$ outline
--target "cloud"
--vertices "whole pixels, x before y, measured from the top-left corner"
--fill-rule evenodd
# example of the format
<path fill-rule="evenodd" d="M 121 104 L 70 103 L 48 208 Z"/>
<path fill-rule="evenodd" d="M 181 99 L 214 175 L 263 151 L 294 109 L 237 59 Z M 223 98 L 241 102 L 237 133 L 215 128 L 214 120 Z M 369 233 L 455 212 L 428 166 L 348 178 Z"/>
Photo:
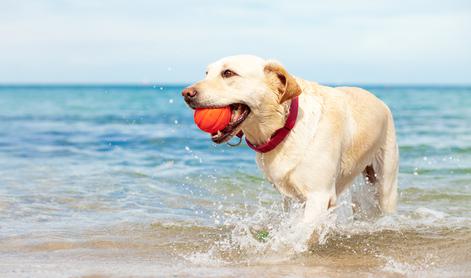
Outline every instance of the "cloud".
<path fill-rule="evenodd" d="M 23 1 L 3 0 L 0 5 L 0 35 L 3 39 L 0 45 L 0 82 L 189 82 L 202 77 L 206 64 L 223 56 L 241 53 L 249 53 L 280 60 L 297 75 L 322 82 L 381 83 L 470 83 L 464 72 L 471 72 L 471 37 L 468 30 L 471 25 L 471 5 L 466 1 L 408 1 L 406 6 L 396 1 L 302 1 L 295 4 L 284 1 L 235 1 L 227 2 L 205 1 L 55 1 L 51 0 Z"/>

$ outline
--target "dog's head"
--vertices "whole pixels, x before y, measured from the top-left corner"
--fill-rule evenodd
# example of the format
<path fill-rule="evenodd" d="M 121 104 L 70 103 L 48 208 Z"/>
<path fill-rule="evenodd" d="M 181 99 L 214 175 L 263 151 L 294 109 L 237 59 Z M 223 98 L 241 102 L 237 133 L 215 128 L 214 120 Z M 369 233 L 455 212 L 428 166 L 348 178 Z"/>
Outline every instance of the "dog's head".
<path fill-rule="evenodd" d="M 282 103 L 300 94 L 301 90 L 294 77 L 289 74 L 278 62 L 262 59 L 258 57 L 249 55 L 239 55 L 224 58 L 211 64 L 207 67 L 206 78 L 184 89 L 182 94 L 187 104 L 192 108 L 213 108 L 231 106 L 233 112 L 230 123 L 224 130 L 212 135 L 212 140 L 217 143 L 227 142 L 242 129 L 245 133 L 258 134 L 264 134 L 264 130 L 270 130 L 270 125 L 280 124 L 269 120 L 276 118 L 283 118 L 283 115 L 276 115 L 282 113 Z"/>

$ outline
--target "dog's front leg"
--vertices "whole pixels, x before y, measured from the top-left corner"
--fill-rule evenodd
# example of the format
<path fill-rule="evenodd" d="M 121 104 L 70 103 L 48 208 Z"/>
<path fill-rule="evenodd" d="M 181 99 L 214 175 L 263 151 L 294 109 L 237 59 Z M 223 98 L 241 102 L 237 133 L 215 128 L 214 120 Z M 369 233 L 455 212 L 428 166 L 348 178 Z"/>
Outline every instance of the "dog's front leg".
<path fill-rule="evenodd" d="M 304 212 L 303 219 L 303 223 L 311 225 L 316 225 L 323 214 L 327 212 L 332 195 L 329 191 L 317 191 L 315 192 L 309 193 L 306 199 Z"/>
<path fill-rule="evenodd" d="M 308 247 L 318 242 L 319 236 L 314 232 L 319 224 L 322 215 L 326 213 L 328 206 L 330 198 L 330 193 L 321 191 L 316 191 L 306 196 L 305 206 L 303 214 L 299 220 L 296 224 L 292 226 L 292 230 L 287 237 L 288 242 L 296 243 L 294 247 L 296 251 L 306 251 Z"/>
<path fill-rule="evenodd" d="M 308 164 L 303 165 L 303 168 L 298 167 L 298 175 L 293 177 L 294 184 L 305 185 L 297 187 L 299 193 L 300 191 L 305 201 L 305 207 L 302 221 L 304 224 L 315 225 L 318 223 L 321 216 L 326 213 L 330 206 L 335 204 L 336 200 L 336 191 L 335 186 L 337 169 L 336 158 L 328 162 Z"/>
<path fill-rule="evenodd" d="M 282 198 L 283 198 L 283 201 L 282 206 L 283 212 L 288 213 L 291 211 L 293 204 L 293 199 L 290 197 L 284 195 Z"/>

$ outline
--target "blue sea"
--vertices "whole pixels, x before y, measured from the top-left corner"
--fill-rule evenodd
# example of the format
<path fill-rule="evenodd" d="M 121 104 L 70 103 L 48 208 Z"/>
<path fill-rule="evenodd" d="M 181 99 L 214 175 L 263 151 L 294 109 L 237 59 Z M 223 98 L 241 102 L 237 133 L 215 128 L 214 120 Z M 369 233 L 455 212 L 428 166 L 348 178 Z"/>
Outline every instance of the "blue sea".
<path fill-rule="evenodd" d="M 213 144 L 208 136 L 194 126 L 192 111 L 185 106 L 180 94 L 183 86 L 87 86 L 5 86 L 0 86 L 0 277 L 76 277 L 89 275 L 106 276 L 251 277 L 342 277 L 349 273 L 358 276 L 387 276 L 460 277 L 471 276 L 471 87 L 439 87 L 375 86 L 365 87 L 389 105 L 394 115 L 400 149 L 399 201 L 397 214 L 371 219 L 358 218 L 341 209 L 332 213 L 320 230 L 320 241 L 299 251 L 284 232 L 293 222 L 297 210 L 291 213 L 282 210 L 280 194 L 263 178 L 254 161 L 255 153 L 246 146 L 234 147 Z M 356 194 L 367 194 L 360 180 L 343 196 L 345 208 Z"/>

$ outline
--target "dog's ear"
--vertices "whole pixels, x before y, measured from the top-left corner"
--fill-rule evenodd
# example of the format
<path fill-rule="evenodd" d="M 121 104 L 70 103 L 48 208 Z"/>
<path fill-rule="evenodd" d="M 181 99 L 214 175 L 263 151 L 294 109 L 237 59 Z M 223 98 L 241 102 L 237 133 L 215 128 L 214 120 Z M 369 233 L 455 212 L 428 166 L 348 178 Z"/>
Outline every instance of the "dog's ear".
<path fill-rule="evenodd" d="M 278 92 L 279 96 L 279 102 L 282 103 L 297 96 L 301 94 L 301 89 L 294 77 L 287 72 L 282 65 L 277 62 L 273 61 L 268 61 L 264 68 L 264 71 L 267 78 L 268 83 Z"/>

